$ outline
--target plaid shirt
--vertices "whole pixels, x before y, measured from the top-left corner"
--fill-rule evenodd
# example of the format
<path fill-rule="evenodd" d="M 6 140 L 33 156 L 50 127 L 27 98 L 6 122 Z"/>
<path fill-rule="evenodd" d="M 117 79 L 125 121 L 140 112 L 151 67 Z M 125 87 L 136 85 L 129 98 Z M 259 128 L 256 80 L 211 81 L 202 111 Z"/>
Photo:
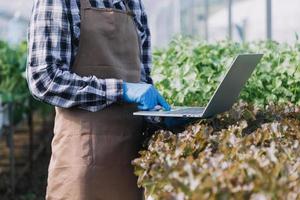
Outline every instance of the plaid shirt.
<path fill-rule="evenodd" d="M 86 77 L 82 77 L 70 72 L 70 68 L 78 51 L 78 47 L 80 35 L 80 0 L 35 0 L 28 35 L 28 42 L 29 46 L 28 55 L 27 78 L 28 84 L 31 92 L 34 97 L 39 100 L 63 108 L 77 107 L 94 112 L 102 109 L 122 99 L 123 92 L 122 85 L 123 80 L 111 79 L 99 79 L 94 76 Z M 152 84 L 152 80 L 150 76 L 151 62 L 150 33 L 142 0 L 129 0 L 129 7 L 135 14 L 134 20 L 141 40 L 141 78 L 141 82 Z M 90 0 L 92 7 L 105 8 L 103 7 L 115 8 L 125 10 L 126 8 L 122 0 Z"/>

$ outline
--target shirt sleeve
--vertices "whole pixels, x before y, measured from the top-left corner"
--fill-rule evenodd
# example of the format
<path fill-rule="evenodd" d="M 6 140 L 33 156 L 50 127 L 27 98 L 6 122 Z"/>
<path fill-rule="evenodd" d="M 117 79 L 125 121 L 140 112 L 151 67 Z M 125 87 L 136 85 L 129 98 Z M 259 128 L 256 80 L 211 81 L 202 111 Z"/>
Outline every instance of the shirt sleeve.
<path fill-rule="evenodd" d="M 151 34 L 148 22 L 148 17 L 143 3 L 142 0 L 139 0 L 141 13 L 140 17 L 141 27 L 143 34 L 141 34 L 141 44 L 142 50 L 141 54 L 142 66 L 142 82 L 150 84 L 153 84 L 153 81 L 151 77 L 152 60 L 151 39 Z M 144 118 L 148 124 L 148 128 L 152 130 L 158 130 L 157 125 L 161 123 L 162 119 L 161 117 L 144 117 Z"/>
<path fill-rule="evenodd" d="M 99 79 L 95 76 L 83 77 L 71 72 L 70 67 L 72 50 L 70 25 L 67 13 L 66 1 L 58 0 L 36 0 L 32 12 L 28 34 L 28 53 L 27 80 L 31 94 L 37 99 L 55 106 L 66 108 L 77 107 L 94 112 L 102 109 L 122 99 L 123 92 L 122 85 L 122 80 L 112 79 Z"/>
<path fill-rule="evenodd" d="M 141 27 L 143 34 L 141 34 L 141 44 L 142 50 L 141 54 L 142 66 L 142 79 L 141 81 L 149 84 L 153 84 L 153 81 L 151 77 L 152 60 L 151 41 L 151 36 L 150 29 L 148 23 L 148 17 L 143 3 L 142 0 L 140 0 L 140 5 L 141 13 L 140 17 Z"/>

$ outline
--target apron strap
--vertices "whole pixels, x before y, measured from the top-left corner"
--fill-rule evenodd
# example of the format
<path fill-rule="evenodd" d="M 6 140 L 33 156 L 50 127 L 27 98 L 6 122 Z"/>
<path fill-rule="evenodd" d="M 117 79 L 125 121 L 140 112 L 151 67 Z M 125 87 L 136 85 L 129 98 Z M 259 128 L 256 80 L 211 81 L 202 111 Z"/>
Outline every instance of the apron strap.
<path fill-rule="evenodd" d="M 123 0 L 123 2 L 125 6 L 127 12 L 130 12 L 130 9 L 128 5 L 128 0 Z"/>
<path fill-rule="evenodd" d="M 84 9 L 89 8 L 91 8 L 91 5 L 90 0 L 80 0 L 80 4 L 81 10 L 80 8 L 82 15 L 84 10 Z"/>
<path fill-rule="evenodd" d="M 123 0 L 124 6 L 125 4 L 126 11 L 129 15 L 134 16 L 134 13 L 130 8 L 128 4 L 129 2 L 129 0 Z"/>
<path fill-rule="evenodd" d="M 80 8 L 82 15 L 84 10 L 84 9 L 89 8 L 91 8 L 92 7 L 90 1 L 91 0 L 80 0 L 80 4 L 81 10 Z M 128 4 L 129 0 L 123 0 L 123 2 L 125 6 L 127 13 L 133 16 L 134 14 L 130 8 L 129 8 Z"/>
<path fill-rule="evenodd" d="M 81 7 L 84 9 L 86 8 L 90 8 L 91 6 L 90 0 L 80 0 Z M 128 5 L 129 0 L 123 0 L 123 1 L 125 5 L 126 11 L 130 12 L 131 11 Z"/>

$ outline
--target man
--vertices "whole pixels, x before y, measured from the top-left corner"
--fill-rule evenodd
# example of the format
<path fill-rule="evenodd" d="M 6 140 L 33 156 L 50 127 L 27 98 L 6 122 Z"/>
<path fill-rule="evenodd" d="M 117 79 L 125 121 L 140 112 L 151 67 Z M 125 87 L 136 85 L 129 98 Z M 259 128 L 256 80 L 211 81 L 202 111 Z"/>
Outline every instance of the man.
<path fill-rule="evenodd" d="M 110 200 L 129 200 L 142 199 L 142 190 L 138 189 L 131 164 L 131 160 L 138 156 L 138 152 L 143 141 L 144 121 L 139 117 L 135 117 L 131 114 L 137 110 L 150 110 L 159 106 L 168 111 L 171 107 L 152 85 L 152 80 L 150 76 L 151 62 L 151 56 L 150 33 L 147 21 L 147 17 L 141 0 L 35 0 L 28 36 L 29 49 L 27 73 L 28 85 L 33 96 L 39 100 L 50 104 L 56 107 L 54 134 L 52 145 L 52 155 L 49 167 L 46 199 L 91 200 L 97 199 Z"/>

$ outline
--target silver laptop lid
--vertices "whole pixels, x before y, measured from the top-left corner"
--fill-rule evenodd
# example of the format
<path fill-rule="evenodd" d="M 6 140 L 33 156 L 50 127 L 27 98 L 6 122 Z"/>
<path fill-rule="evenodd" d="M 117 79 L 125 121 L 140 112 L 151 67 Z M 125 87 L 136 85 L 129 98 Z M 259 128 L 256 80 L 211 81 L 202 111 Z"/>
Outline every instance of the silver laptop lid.
<path fill-rule="evenodd" d="M 246 54 L 244 55 L 238 55 L 224 77 L 224 78 L 220 83 L 217 89 L 207 105 L 202 117 L 210 117 L 215 115 L 230 110 L 233 105 L 236 101 L 239 95 L 241 90 L 247 81 L 250 77 L 255 68 L 260 61 L 264 54 Z"/>

